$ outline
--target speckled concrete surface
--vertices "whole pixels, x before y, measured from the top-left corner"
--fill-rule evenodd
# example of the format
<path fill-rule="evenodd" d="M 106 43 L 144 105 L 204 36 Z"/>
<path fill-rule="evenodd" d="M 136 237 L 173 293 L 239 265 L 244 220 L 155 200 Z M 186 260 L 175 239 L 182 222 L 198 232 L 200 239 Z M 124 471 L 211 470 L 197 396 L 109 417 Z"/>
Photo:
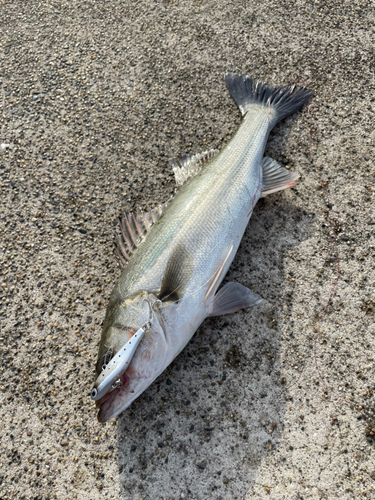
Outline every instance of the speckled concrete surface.
<path fill-rule="evenodd" d="M 0 143 L 1 207 L 0 221 L 1 311 L 1 499 L 247 499 L 344 499 L 375 498 L 374 436 L 370 426 L 374 413 L 374 138 L 374 3 L 355 1 L 177 1 L 1 1 Z M 185 350 L 162 376 L 119 418 L 100 426 L 89 392 L 94 376 L 94 364 L 106 302 L 119 269 L 112 253 L 114 220 L 121 210 L 146 209 L 171 197 L 175 183 L 167 161 L 180 154 L 222 147 L 236 129 L 241 117 L 224 86 L 224 72 L 244 72 L 275 85 L 303 79 L 316 95 L 311 107 L 315 161 L 328 190 L 336 228 L 341 272 L 337 290 L 325 316 L 317 343 L 316 360 L 326 383 L 322 383 L 315 365 L 313 348 L 316 325 L 335 278 L 335 259 L 327 208 L 309 152 L 309 136 L 306 110 L 280 123 L 270 138 L 268 154 L 302 175 L 297 187 L 259 202 L 228 278 L 250 287 L 266 299 L 260 307 L 205 322 Z"/>

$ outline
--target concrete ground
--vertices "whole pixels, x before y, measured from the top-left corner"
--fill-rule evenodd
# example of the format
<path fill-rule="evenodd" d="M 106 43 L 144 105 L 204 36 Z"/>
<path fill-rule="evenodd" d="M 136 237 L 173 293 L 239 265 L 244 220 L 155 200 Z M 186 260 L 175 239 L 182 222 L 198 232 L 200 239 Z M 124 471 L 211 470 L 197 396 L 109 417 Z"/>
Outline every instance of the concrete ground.
<path fill-rule="evenodd" d="M 375 498 L 374 314 L 374 173 L 374 2 L 354 0 L 306 1 L 113 0 L 63 1 L 1 1 L 0 99 L 2 104 L 0 142 L 1 209 L 0 224 L 1 412 L 1 499 L 133 499 L 346 499 Z M 309 128 L 306 108 L 277 126 L 270 138 L 267 154 L 302 175 L 296 188 L 272 195 L 259 202 L 227 279 L 241 282 L 266 298 L 261 305 L 237 314 L 205 321 L 183 353 L 135 403 L 118 418 L 101 426 L 89 396 L 106 303 L 120 270 L 112 253 L 115 218 L 123 210 L 147 209 L 168 199 L 176 187 L 168 161 L 181 154 L 222 147 L 238 127 L 240 116 L 224 85 L 225 72 L 243 72 L 275 85 L 301 80 L 316 93 L 311 105 L 312 136 L 317 171 L 309 154 Z M 336 234 L 340 273 L 336 291 L 323 318 L 314 354 L 315 331 L 336 277 L 336 261 L 328 212 L 317 170 L 328 193 Z"/>

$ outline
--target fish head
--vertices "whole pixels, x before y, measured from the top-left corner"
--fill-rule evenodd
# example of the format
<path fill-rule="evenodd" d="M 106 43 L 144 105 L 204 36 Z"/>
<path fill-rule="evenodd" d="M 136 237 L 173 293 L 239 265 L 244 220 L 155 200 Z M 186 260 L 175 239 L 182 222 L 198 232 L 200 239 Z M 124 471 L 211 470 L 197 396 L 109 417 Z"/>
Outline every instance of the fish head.
<path fill-rule="evenodd" d="M 129 345 L 132 338 L 136 342 L 135 338 L 140 332 L 142 337 L 131 356 L 130 363 L 115 385 L 109 385 L 109 391 L 95 402 L 99 409 L 98 418 L 99 422 L 105 422 L 109 419 L 116 416 L 126 409 L 152 382 L 164 369 L 168 348 L 164 322 L 158 305 L 160 301 L 152 294 L 144 291 L 134 296 L 123 299 L 112 297 L 108 306 L 99 349 L 96 371 L 97 378 L 110 362 L 118 357 L 125 345 Z"/>

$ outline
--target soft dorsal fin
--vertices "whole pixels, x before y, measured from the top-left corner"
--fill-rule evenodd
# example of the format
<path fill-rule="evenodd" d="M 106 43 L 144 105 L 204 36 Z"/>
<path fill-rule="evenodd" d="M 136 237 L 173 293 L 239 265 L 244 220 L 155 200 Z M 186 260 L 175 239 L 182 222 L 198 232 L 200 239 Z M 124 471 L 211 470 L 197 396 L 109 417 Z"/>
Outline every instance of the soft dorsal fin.
<path fill-rule="evenodd" d="M 177 185 L 183 185 L 187 179 L 195 175 L 200 169 L 203 164 L 213 158 L 218 152 L 218 150 L 210 150 L 199 154 L 194 155 L 190 154 L 185 155 L 176 159 L 171 160 L 171 164 L 174 172 Z"/>
<path fill-rule="evenodd" d="M 158 298 L 163 301 L 168 300 L 176 301 L 180 299 L 190 279 L 193 269 L 194 263 L 191 255 L 185 244 L 179 243 L 174 249 L 168 261 L 162 282 L 160 291 Z"/>
<path fill-rule="evenodd" d="M 264 197 L 269 194 L 291 187 L 295 185 L 295 181 L 300 177 L 298 173 L 292 172 L 279 165 L 276 161 L 268 157 L 264 157 L 262 161 L 263 177 L 262 182 L 263 186 L 262 188 L 261 197 Z"/>
<path fill-rule="evenodd" d="M 116 238 L 117 238 L 115 251 L 119 260 L 120 266 L 122 267 L 126 264 L 130 257 L 135 251 L 146 235 L 151 226 L 161 217 L 168 203 L 166 202 L 148 212 L 133 213 L 124 213 L 124 216 L 118 218 L 120 229 L 120 235 L 115 231 Z"/>

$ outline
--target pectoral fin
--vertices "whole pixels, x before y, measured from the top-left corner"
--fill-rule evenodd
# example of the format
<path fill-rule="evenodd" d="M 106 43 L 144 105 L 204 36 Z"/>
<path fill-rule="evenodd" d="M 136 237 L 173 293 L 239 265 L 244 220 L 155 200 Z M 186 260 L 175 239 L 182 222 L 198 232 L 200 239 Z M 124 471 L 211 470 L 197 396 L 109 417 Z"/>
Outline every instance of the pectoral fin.
<path fill-rule="evenodd" d="M 238 283 L 231 282 L 226 284 L 223 288 L 221 288 L 215 296 L 208 316 L 216 316 L 233 313 L 250 306 L 258 304 L 263 300 L 261 296 L 253 292 L 244 286 Z"/>
<path fill-rule="evenodd" d="M 204 298 L 204 302 L 208 300 L 210 296 L 212 296 L 215 292 L 220 283 L 224 276 L 224 271 L 225 265 L 227 262 L 231 254 L 233 249 L 233 245 L 232 245 L 229 250 L 224 260 L 213 276 L 210 285 L 205 294 Z"/>
<path fill-rule="evenodd" d="M 193 260 L 190 253 L 184 244 L 178 243 L 173 251 L 168 261 L 162 282 L 161 288 L 158 297 L 161 301 L 170 300 L 175 301 L 180 299 L 190 279 L 193 269 Z"/>
<path fill-rule="evenodd" d="M 289 171 L 283 167 L 279 165 L 276 161 L 268 157 L 264 157 L 262 162 L 263 176 L 263 186 L 261 194 L 261 197 L 265 197 L 267 195 L 287 188 L 295 185 L 295 181 L 300 177 L 299 174 Z"/>

